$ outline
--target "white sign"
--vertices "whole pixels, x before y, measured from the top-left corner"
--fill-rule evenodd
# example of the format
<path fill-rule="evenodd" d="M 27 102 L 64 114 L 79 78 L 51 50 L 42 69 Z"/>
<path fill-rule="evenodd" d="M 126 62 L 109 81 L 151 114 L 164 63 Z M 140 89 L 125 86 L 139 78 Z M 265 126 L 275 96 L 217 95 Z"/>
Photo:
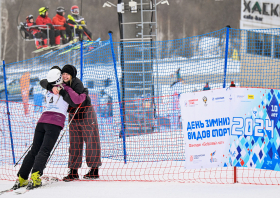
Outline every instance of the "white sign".
<path fill-rule="evenodd" d="M 221 89 L 217 90 L 212 90 L 200 92 L 180 94 L 180 102 L 184 136 L 185 142 L 185 167 L 188 169 L 202 168 L 225 167 L 230 166 L 229 161 L 230 137 L 230 106 L 232 102 L 230 92 L 225 89 Z"/>
<path fill-rule="evenodd" d="M 249 29 L 262 28 L 276 28 L 280 26 L 280 4 L 279 0 L 241 0 L 241 22 L 240 24 L 241 28 Z"/>

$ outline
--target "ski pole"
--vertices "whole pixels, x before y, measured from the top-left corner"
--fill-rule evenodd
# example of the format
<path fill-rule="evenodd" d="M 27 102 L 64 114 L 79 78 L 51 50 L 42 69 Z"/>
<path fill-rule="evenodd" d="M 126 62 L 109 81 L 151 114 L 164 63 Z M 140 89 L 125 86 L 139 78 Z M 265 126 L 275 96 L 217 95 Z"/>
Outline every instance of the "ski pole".
<path fill-rule="evenodd" d="M 83 33 L 87 36 L 90 41 L 92 41 L 92 40 L 86 32 L 84 31 Z M 69 24 L 71 26 L 75 28 L 75 25 Z M 76 22 L 75 23 L 78 25 Z"/>
<path fill-rule="evenodd" d="M 53 155 L 55 151 L 63 137 L 71 123 L 76 114 L 82 103 L 77 107 L 76 111 L 75 111 L 73 116 L 65 129 L 56 145 L 55 148 L 54 148 L 52 153 L 48 159 L 45 165 L 45 168 Z"/>
<path fill-rule="evenodd" d="M 14 167 L 16 167 L 20 161 L 22 159 L 32 146 L 34 144 L 32 143 L 21 157 L 15 164 Z"/>

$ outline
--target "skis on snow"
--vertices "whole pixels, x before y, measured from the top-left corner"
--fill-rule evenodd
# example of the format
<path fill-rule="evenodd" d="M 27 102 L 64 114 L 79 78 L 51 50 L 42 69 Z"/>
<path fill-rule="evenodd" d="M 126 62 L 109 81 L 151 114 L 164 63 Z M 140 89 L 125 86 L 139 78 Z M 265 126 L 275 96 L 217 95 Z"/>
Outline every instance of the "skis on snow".
<path fill-rule="evenodd" d="M 0 191 L 0 195 L 7 193 L 14 192 L 14 193 L 20 195 L 18 194 L 23 194 L 29 192 L 31 190 L 33 190 L 45 187 L 51 184 L 59 181 L 59 179 L 55 177 L 43 176 L 41 177 L 42 183 L 42 185 L 38 187 L 34 188 L 33 188 L 29 185 L 33 185 L 32 184 L 31 180 L 28 185 L 24 187 L 16 188 L 18 189 L 13 189 L 13 188 L 2 191 Z"/>

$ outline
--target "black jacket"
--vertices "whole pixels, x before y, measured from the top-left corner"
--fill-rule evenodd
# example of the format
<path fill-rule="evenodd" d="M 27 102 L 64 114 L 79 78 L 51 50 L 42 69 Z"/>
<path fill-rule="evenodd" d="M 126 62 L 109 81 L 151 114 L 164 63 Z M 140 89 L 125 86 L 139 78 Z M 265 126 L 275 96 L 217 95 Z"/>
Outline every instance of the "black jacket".
<path fill-rule="evenodd" d="M 77 93 L 80 94 L 84 93 L 87 95 L 85 100 L 80 107 L 91 106 L 91 100 L 89 96 L 88 97 L 88 92 L 87 88 L 84 88 L 83 84 L 80 79 L 76 78 L 77 72 L 76 68 L 73 66 L 74 71 L 74 76 L 72 76 L 72 81 L 70 86 L 70 82 L 66 83 L 69 86 Z M 75 104 L 71 99 L 69 95 L 66 91 L 62 90 L 60 90 L 60 94 L 63 98 L 69 105 L 68 112 L 70 113 L 74 113 L 79 104 Z M 47 79 L 42 79 L 40 82 L 41 87 L 50 91 L 51 91 L 53 87 L 52 85 L 48 83 Z M 78 112 L 84 112 L 85 108 L 83 108 Z"/>

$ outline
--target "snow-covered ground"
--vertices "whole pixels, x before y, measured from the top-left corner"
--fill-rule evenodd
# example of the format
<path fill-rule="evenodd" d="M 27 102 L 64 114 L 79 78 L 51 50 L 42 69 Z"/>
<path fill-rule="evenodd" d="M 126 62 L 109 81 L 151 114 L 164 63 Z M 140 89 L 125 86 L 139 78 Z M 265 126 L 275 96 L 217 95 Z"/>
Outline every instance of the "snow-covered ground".
<path fill-rule="evenodd" d="M 61 197 L 77 197 L 116 198 L 174 198 L 224 198 L 247 198 L 251 197 L 255 198 L 274 197 L 278 197 L 280 192 L 279 186 L 275 185 L 274 186 L 268 185 L 255 185 L 233 184 L 202 184 L 190 183 L 168 182 L 121 182 L 117 181 L 111 182 L 106 182 L 96 180 L 98 181 L 88 181 L 66 182 L 61 181 L 57 183 L 49 185 L 44 188 L 34 190 L 22 195 L 16 195 L 14 192 L 1 195 L 1 197 L 16 197 L 29 198 L 36 197 L 47 198 L 54 197 L 52 198 Z M 10 188 L 14 182 L 4 181 L 0 181 L 0 190 L 4 190 Z"/>

